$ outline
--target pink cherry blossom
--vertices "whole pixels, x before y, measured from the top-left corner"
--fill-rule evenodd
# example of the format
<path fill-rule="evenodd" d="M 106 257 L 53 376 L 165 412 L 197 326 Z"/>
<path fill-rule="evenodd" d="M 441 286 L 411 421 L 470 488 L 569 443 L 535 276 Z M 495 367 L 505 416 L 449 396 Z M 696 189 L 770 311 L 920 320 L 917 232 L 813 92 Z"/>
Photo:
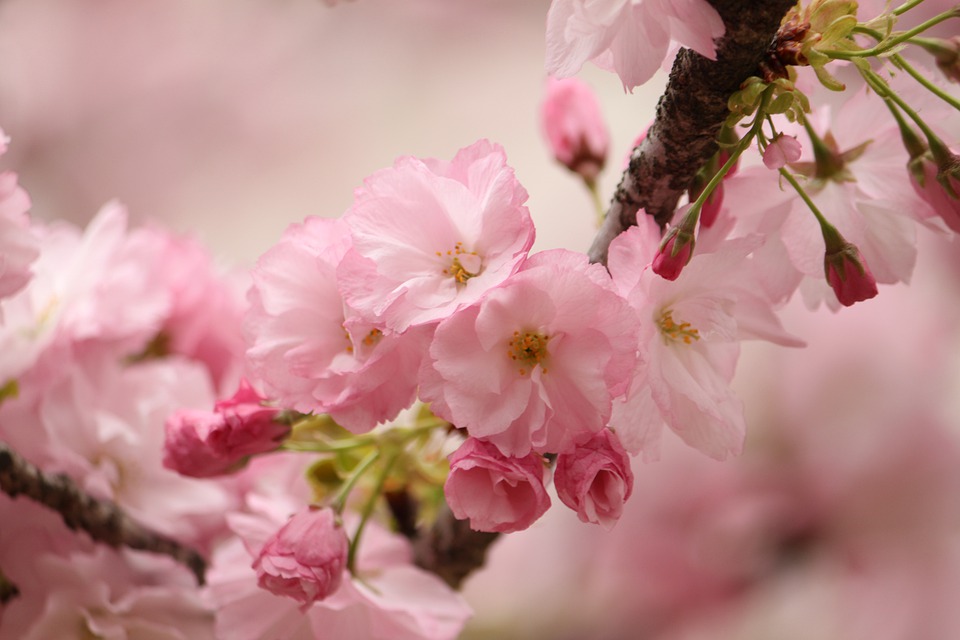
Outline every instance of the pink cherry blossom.
<path fill-rule="evenodd" d="M 7 297 L 20 290 L 31 277 L 30 265 L 39 255 L 38 240 L 30 228 L 30 222 L 27 212 L 30 207 L 30 198 L 18 184 L 17 175 L 11 171 L 0 172 L 0 298 Z M 0 156 L 5 152 L 8 139 L 0 129 Z M 0 321 L 4 318 L 0 308 Z"/>
<path fill-rule="evenodd" d="M 260 586 L 278 595 L 286 596 L 305 604 L 326 598 L 339 588 L 346 565 L 348 541 L 342 527 L 337 523 L 335 513 L 330 509 L 308 508 L 297 513 L 278 531 L 265 542 L 253 564 Z"/>
<path fill-rule="evenodd" d="M 763 245 L 759 237 L 729 240 L 712 249 L 698 252 L 675 282 L 660 278 L 647 268 L 637 275 L 637 265 L 654 257 L 659 241 L 657 224 L 644 216 L 639 225 L 620 235 L 611 245 L 609 267 L 622 292 L 642 316 L 638 334 L 639 362 L 625 400 L 617 402 L 611 423 L 628 452 L 643 452 L 645 460 L 657 459 L 662 428 L 665 423 L 689 445 L 719 460 L 740 453 L 745 433 L 743 406 L 730 387 L 740 350 L 740 341 L 745 338 L 759 338 L 790 346 L 802 344 L 783 330 L 770 302 L 757 282 L 758 276 L 749 256 Z"/>
<path fill-rule="evenodd" d="M 928 154 L 919 158 L 916 163 L 911 163 L 910 170 L 911 185 L 915 191 L 946 224 L 954 232 L 960 233 L 960 198 L 950 194 L 944 186 L 938 179 L 940 171 L 937 163 Z M 956 196 L 960 196 L 960 180 L 949 176 L 945 178 L 952 187 Z"/>
<path fill-rule="evenodd" d="M 572 453 L 558 455 L 554 476 L 558 496 L 563 503 L 575 511 L 581 521 L 599 524 L 606 529 L 611 529 L 620 517 L 624 504 L 632 493 L 634 480 L 629 457 L 615 434 L 607 428 L 596 434 L 589 442 L 577 447 Z"/>
<path fill-rule="evenodd" d="M 602 266 L 589 264 L 585 255 L 556 249 L 533 256 L 519 273 L 491 292 L 479 304 L 459 312 L 439 325 L 430 350 L 431 361 L 421 371 L 420 398 L 430 402 L 434 412 L 479 438 L 491 441 L 506 455 L 524 457 L 531 451 L 559 453 L 567 451 L 604 427 L 612 409 L 612 399 L 623 392 L 636 359 L 636 315 L 614 290 L 609 276 Z"/>
<path fill-rule="evenodd" d="M 609 146 L 609 136 L 596 97 L 588 85 L 574 78 L 559 80 L 549 77 L 547 81 L 546 96 L 541 108 L 542 125 L 555 158 L 570 170 L 581 175 L 587 181 L 595 181 L 605 164 Z"/>
<path fill-rule="evenodd" d="M 796 137 L 789 135 L 777 135 L 763 151 L 762 159 L 764 164 L 768 169 L 775 170 L 785 167 L 789 163 L 799 160 L 801 155 L 801 146 Z"/>
<path fill-rule="evenodd" d="M 551 504 L 544 485 L 547 470 L 542 456 L 533 452 L 519 458 L 505 456 L 493 444 L 470 437 L 450 458 L 450 472 L 444 486 L 444 493 L 451 510 L 458 519 L 469 519 L 471 528 L 480 531 L 508 533 L 526 529 L 544 514 Z"/>
<path fill-rule="evenodd" d="M 592 60 L 602 67 L 612 69 L 619 75 L 625 89 L 630 90 L 650 79 L 663 62 L 669 50 L 670 41 L 674 41 L 711 59 L 716 57 L 715 40 L 724 34 L 724 26 L 717 11 L 706 0 L 553 0 L 547 19 L 547 71 L 558 77 L 568 77 L 577 73 L 585 62 Z"/>
<path fill-rule="evenodd" d="M 501 284 L 520 267 L 534 241 L 534 226 L 524 203 L 528 195 L 514 176 L 502 148 L 484 140 L 460 150 L 451 162 L 403 157 L 393 167 L 373 174 L 356 193 L 354 203 L 343 218 L 350 228 L 353 245 L 338 269 L 339 288 L 346 302 L 366 320 L 390 331 L 403 332 L 409 327 L 436 322 L 479 300 L 487 291 Z"/>
<path fill-rule="evenodd" d="M 432 328 L 421 328 L 398 335 L 383 331 L 360 318 L 345 306 L 337 287 L 335 271 L 351 244 L 347 226 L 340 220 L 309 218 L 302 224 L 292 225 L 277 244 L 260 258 L 252 274 L 254 285 L 250 292 L 250 306 L 244 323 L 250 346 L 247 355 L 251 367 L 267 394 L 282 406 L 304 412 L 329 413 L 339 424 L 355 432 L 369 431 L 379 422 L 391 419 L 415 400 L 417 374 Z"/>
<path fill-rule="evenodd" d="M 855 245 L 847 243 L 842 249 L 834 253 L 825 254 L 824 267 L 827 281 L 833 289 L 840 303 L 847 306 L 875 297 L 878 293 L 877 284 L 864 259 Z"/>
<path fill-rule="evenodd" d="M 173 413 L 165 422 L 164 466 L 181 474 L 192 477 L 206 477 L 224 474 L 241 467 L 247 456 L 275 450 L 280 440 L 289 433 L 290 427 L 274 421 L 280 410 L 263 405 L 263 400 L 244 379 L 234 397 L 216 402 L 213 412 L 191 409 L 181 409 Z"/>

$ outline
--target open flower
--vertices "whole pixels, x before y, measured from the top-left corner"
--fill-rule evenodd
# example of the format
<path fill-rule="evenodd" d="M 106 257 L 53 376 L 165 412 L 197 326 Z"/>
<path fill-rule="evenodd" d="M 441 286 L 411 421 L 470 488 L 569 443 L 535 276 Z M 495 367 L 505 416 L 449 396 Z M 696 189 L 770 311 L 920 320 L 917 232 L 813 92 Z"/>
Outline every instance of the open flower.
<path fill-rule="evenodd" d="M 394 166 L 371 175 L 357 192 L 355 202 L 342 219 L 349 225 L 353 245 L 338 268 L 337 277 L 345 302 L 367 321 L 392 332 L 404 332 L 408 327 L 434 323 L 479 300 L 487 291 L 500 284 L 519 268 L 534 240 L 534 227 L 525 203 L 528 194 L 517 181 L 501 147 L 483 140 L 459 151 L 451 162 L 404 157 L 397 160 Z"/>
<path fill-rule="evenodd" d="M 711 59 L 717 57 L 714 40 L 724 34 L 724 25 L 717 11 L 705 0 L 553 0 L 547 19 L 547 71 L 558 78 L 575 75 L 586 61 L 593 61 L 602 67 L 614 70 L 622 81 L 625 89 L 630 90 L 650 79 L 663 62 L 672 40 Z"/>
<path fill-rule="evenodd" d="M 432 403 L 433 411 L 476 437 L 493 442 L 504 454 L 522 457 L 531 451 L 559 453 L 568 451 L 607 425 L 614 397 L 624 392 L 636 358 L 636 315 L 613 289 L 611 280 L 602 266 L 589 264 L 585 255 L 557 249 L 533 256 L 519 273 L 487 295 L 479 304 L 459 312 L 439 325 L 429 352 L 432 361 L 421 370 L 420 398 Z"/>

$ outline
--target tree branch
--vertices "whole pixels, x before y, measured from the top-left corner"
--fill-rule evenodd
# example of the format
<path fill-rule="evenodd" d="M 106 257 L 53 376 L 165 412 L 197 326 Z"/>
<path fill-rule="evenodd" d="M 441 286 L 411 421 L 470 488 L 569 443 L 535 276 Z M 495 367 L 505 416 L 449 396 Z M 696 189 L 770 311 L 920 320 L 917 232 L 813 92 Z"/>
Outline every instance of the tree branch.
<path fill-rule="evenodd" d="M 453 588 L 458 589 L 467 576 L 475 570 L 483 566 L 489 546 L 498 538 L 499 534 L 471 530 L 468 521 L 456 519 L 448 507 L 444 504 L 433 526 L 414 540 L 414 561 L 416 565 L 437 575 Z"/>
<path fill-rule="evenodd" d="M 636 223 L 638 211 L 642 208 L 663 227 L 670 221 L 678 200 L 696 173 L 717 150 L 716 138 L 728 113 L 727 100 L 749 76 L 758 75 L 758 68 L 775 36 L 783 16 L 795 4 L 795 0 L 710 0 L 724 21 L 726 32 L 717 48 L 717 61 L 711 61 L 690 50 L 681 50 L 674 63 L 668 85 L 658 104 L 656 117 L 643 142 L 635 148 L 608 210 L 605 220 L 589 251 L 592 262 L 606 263 L 609 244 L 620 233 Z"/>
<path fill-rule="evenodd" d="M 72 479 L 65 475 L 51 475 L 45 474 L 10 448 L 6 443 L 0 441 L 0 489 L 12 497 L 22 494 L 60 513 L 65 525 L 72 530 L 81 529 L 87 532 L 93 540 L 105 543 L 114 548 L 125 547 L 166 555 L 187 566 L 194 574 L 199 584 L 204 584 L 206 563 L 199 553 L 172 539 L 145 528 L 130 518 L 115 504 L 109 501 L 93 498 L 80 489 Z"/>

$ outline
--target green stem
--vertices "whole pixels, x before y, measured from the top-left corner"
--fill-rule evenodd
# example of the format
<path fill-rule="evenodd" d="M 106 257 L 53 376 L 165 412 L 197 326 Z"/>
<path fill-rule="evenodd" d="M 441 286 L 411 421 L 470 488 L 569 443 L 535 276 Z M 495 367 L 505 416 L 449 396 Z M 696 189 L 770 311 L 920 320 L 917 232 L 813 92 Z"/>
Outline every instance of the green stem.
<path fill-rule="evenodd" d="M 907 31 L 903 32 L 892 38 L 880 44 L 869 49 L 854 51 L 827 50 L 820 52 L 834 59 L 851 59 L 861 57 L 873 57 L 878 56 L 934 26 L 948 19 L 960 16 L 960 9 L 954 8 L 938 15 Z"/>
<path fill-rule="evenodd" d="M 911 9 L 925 1 L 923 0 L 910 0 L 892 11 L 893 14 L 899 16 Z"/>
<path fill-rule="evenodd" d="M 377 478 L 375 486 L 361 512 L 361 519 L 350 542 L 347 561 L 348 568 L 351 574 L 356 574 L 356 558 L 359 547 L 359 543 L 366 525 L 372 514 L 377 502 L 382 494 L 385 483 L 393 466 L 403 451 L 397 449 L 387 460 L 383 466 Z"/>
<path fill-rule="evenodd" d="M 784 168 L 780 168 L 779 172 L 792 186 L 814 215 L 820 225 L 828 253 L 832 253 L 841 249 L 844 243 L 842 236 L 833 225 L 829 223 L 812 200 L 793 175 Z"/>
<path fill-rule="evenodd" d="M 342 513 L 350 493 L 360 478 L 380 457 L 380 450 L 373 450 L 355 467 L 351 475 L 343 485 L 339 489 L 332 502 L 332 507 L 338 514 Z"/>
<path fill-rule="evenodd" d="M 596 224 L 599 229 L 602 224 L 606 214 L 606 208 L 601 198 L 596 180 L 584 178 L 584 182 L 591 196 L 592 201 L 596 214 Z"/>
<path fill-rule="evenodd" d="M 949 162 L 952 156 L 948 148 L 930 127 L 926 123 L 896 92 L 892 90 L 882 77 L 868 69 L 860 69 L 861 74 L 873 90 L 882 97 L 888 98 L 892 101 L 909 117 L 914 121 L 924 134 L 927 139 L 931 152 L 938 164 L 944 164 Z"/>
<path fill-rule="evenodd" d="M 365 438 L 364 437 L 333 441 L 310 441 L 288 440 L 282 443 L 279 449 L 287 451 L 321 453 L 335 453 L 363 447 L 372 445 L 376 442 L 371 438 Z"/>
<path fill-rule="evenodd" d="M 895 64 L 904 70 L 918 82 L 930 91 L 949 104 L 955 109 L 960 110 L 960 100 L 945 92 L 920 73 L 901 56 L 899 54 L 895 54 L 891 57 Z"/>

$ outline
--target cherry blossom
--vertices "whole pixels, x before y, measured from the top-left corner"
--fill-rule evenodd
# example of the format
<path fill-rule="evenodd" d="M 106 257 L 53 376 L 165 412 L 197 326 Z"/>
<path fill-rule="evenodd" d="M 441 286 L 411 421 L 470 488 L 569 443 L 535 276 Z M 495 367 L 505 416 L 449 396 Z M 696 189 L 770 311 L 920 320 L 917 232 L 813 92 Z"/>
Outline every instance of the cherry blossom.
<path fill-rule="evenodd" d="M 558 456 L 554 478 L 558 496 L 563 503 L 575 511 L 581 521 L 599 524 L 606 529 L 612 528 L 620 517 L 624 504 L 632 494 L 634 478 L 631 470 L 629 457 L 613 431 L 606 429 L 599 432 L 589 441 L 572 452 Z"/>
<path fill-rule="evenodd" d="M 459 151 L 451 162 L 404 157 L 397 160 L 393 167 L 371 175 L 356 192 L 354 205 L 342 216 L 350 231 L 353 245 L 338 268 L 339 287 L 347 304 L 366 320 L 389 331 L 402 332 L 412 326 L 434 323 L 479 300 L 487 291 L 501 284 L 520 267 L 534 241 L 534 228 L 526 206 L 527 193 L 514 176 L 502 147 L 483 140 Z"/>
<path fill-rule="evenodd" d="M 553 0 L 547 18 L 547 71 L 559 78 L 575 75 L 588 60 L 617 72 L 626 90 L 631 90 L 650 79 L 663 62 L 672 40 L 711 59 L 716 57 L 715 40 L 724 34 L 724 26 L 717 11 L 704 0 L 603 0 L 599 2 L 584 0 Z"/>
<path fill-rule="evenodd" d="M 541 109 L 542 125 L 554 156 L 562 164 L 588 181 L 595 181 L 605 163 L 610 142 L 609 135 L 596 98 L 589 86 L 574 78 L 560 80 L 550 77 L 547 81 L 546 94 Z"/>
<path fill-rule="evenodd" d="M 543 457 L 535 453 L 518 458 L 504 456 L 496 446 L 470 437 L 450 458 L 450 472 L 443 489 L 447 502 L 457 519 L 469 519 L 472 529 L 482 531 L 508 533 L 526 529 L 548 510 L 551 502 L 544 485 L 547 472 Z"/>
<path fill-rule="evenodd" d="M 282 406 L 304 412 L 330 413 L 342 426 L 358 432 L 369 431 L 378 423 L 392 418 L 414 401 L 418 371 L 430 329 L 417 329 L 398 335 L 383 331 L 363 320 L 346 307 L 337 288 L 336 269 L 350 246 L 349 230 L 343 221 L 309 218 L 303 223 L 290 226 L 279 243 L 261 257 L 252 273 L 254 285 L 250 293 L 250 308 L 244 322 L 250 346 L 247 355 L 251 367 L 263 385 L 265 392 Z"/>
<path fill-rule="evenodd" d="M 636 358 L 636 316 L 614 289 L 609 277 L 601 266 L 588 264 L 586 256 L 555 249 L 532 256 L 522 270 L 474 306 L 453 315 L 438 326 L 427 363 L 421 373 L 420 398 L 432 403 L 432 410 L 477 437 L 493 442 L 505 455 L 523 457 L 531 451 L 558 453 L 568 451 L 604 427 L 612 409 L 612 399 L 623 392 Z"/>

